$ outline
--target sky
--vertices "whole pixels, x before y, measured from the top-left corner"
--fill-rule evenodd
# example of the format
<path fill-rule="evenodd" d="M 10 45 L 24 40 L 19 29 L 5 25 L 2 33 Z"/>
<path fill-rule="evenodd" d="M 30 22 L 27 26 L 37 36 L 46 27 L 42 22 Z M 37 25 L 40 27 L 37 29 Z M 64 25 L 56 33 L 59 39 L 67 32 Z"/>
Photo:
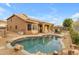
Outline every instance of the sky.
<path fill-rule="evenodd" d="M 64 19 L 68 18 L 72 18 L 75 22 L 78 18 L 79 20 L 79 4 L 77 3 L 0 3 L 0 20 L 4 20 L 11 16 L 13 14 L 22 14 L 20 13 L 25 14 L 30 17 L 38 19 L 44 21 L 52 23 L 56 25 L 62 25 L 62 24 L 64 20 Z"/>

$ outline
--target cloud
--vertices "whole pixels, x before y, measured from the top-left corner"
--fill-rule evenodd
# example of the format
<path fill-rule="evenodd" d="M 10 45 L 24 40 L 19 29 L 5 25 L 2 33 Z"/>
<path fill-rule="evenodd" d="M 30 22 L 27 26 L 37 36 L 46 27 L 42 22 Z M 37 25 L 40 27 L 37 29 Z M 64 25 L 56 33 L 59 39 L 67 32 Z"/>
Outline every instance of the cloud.
<path fill-rule="evenodd" d="M 12 13 L 6 9 L 7 8 L 0 7 L 0 19 L 5 19 Z"/>
<path fill-rule="evenodd" d="M 0 15 L 3 15 L 6 11 L 4 8 L 0 7 Z"/>
<path fill-rule="evenodd" d="M 54 18 L 52 19 L 53 23 L 57 23 L 59 19 L 58 18 Z"/>
<path fill-rule="evenodd" d="M 54 24 L 57 25 L 61 25 L 60 22 L 60 18 L 52 18 L 49 22 Z"/>
<path fill-rule="evenodd" d="M 75 21 L 79 20 L 79 13 L 77 13 L 73 14 L 70 18 L 71 18 Z"/>
<path fill-rule="evenodd" d="M 52 16 L 53 15 L 45 15 L 43 16 L 29 16 L 29 17 L 42 21 L 51 23 L 56 25 L 60 25 L 60 17 L 57 18 Z"/>
<path fill-rule="evenodd" d="M 10 7 L 11 7 L 11 4 L 10 3 L 6 3 L 7 6 Z"/>
<path fill-rule="evenodd" d="M 6 10 L 4 8 L 0 7 L 0 12 L 4 12 Z"/>
<path fill-rule="evenodd" d="M 55 24 L 56 24 L 58 19 L 57 18 L 53 18 L 48 22 Z"/>
<path fill-rule="evenodd" d="M 57 14 L 58 10 L 54 8 L 51 6 L 49 7 L 47 8 L 49 8 L 49 12 L 43 13 L 43 12 L 34 16 L 32 15 L 33 16 L 28 15 L 31 17 L 42 21 L 52 23 L 56 25 L 60 25 L 60 18 Z M 33 12 L 34 12 L 34 11 L 33 10 Z"/>

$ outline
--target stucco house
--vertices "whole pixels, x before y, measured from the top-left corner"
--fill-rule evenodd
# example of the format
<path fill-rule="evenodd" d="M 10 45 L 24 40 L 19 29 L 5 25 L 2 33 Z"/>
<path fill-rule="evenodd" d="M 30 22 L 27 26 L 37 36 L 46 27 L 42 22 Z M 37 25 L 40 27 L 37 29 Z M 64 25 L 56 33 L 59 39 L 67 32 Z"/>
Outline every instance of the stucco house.
<path fill-rule="evenodd" d="M 2 20 L 0 20 L 0 37 L 5 37 L 6 36 L 7 28 L 7 22 Z"/>
<path fill-rule="evenodd" d="M 8 31 L 11 31 L 23 34 L 32 34 L 45 33 L 51 33 L 54 25 L 53 24 L 41 21 L 38 21 L 38 19 L 36 19 L 26 16 L 28 15 L 22 14 L 14 14 L 8 18 L 7 21 L 7 27 Z"/>

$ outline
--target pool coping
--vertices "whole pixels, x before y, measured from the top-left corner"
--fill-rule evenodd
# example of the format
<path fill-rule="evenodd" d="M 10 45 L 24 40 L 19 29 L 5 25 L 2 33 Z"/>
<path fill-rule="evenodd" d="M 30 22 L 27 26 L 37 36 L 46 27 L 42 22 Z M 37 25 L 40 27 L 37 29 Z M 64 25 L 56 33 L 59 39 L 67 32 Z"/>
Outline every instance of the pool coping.
<path fill-rule="evenodd" d="M 8 41 L 11 42 L 12 42 L 19 39 L 29 37 L 39 37 L 49 35 L 57 36 L 61 38 L 61 37 L 65 36 L 61 34 L 51 33 L 53 34 L 49 33 L 48 34 L 44 34 L 32 35 L 24 35 L 14 38 Z"/>
<path fill-rule="evenodd" d="M 53 35 L 53 36 L 57 36 L 61 38 L 65 35 L 53 33 L 52 34 L 50 33 L 50 34 L 49 33 L 48 34 L 39 34 L 39 35 L 24 35 L 14 38 L 12 40 L 9 40 L 10 46 L 15 47 L 11 45 L 12 42 L 15 42 L 19 40 L 20 41 L 25 39 L 21 39 L 21 38 L 28 38 L 28 37 L 41 37 L 41 36 Z M 24 52 L 22 53 L 27 54 L 26 52 L 28 51 L 25 50 L 23 48 Z M 29 54 L 32 54 L 28 52 Z M 20 39 L 20 40 L 19 39 Z M 22 52 L 22 51 L 21 51 Z"/>

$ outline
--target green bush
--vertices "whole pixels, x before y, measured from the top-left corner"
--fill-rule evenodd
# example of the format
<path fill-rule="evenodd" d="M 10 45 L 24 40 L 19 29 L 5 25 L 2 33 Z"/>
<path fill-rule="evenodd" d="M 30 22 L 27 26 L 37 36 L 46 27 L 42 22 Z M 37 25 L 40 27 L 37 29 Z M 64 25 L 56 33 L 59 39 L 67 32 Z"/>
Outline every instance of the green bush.
<path fill-rule="evenodd" d="M 73 24 L 73 20 L 69 18 L 65 19 L 63 23 L 63 27 L 64 27 L 66 31 L 67 29 L 70 33 L 72 39 L 72 43 L 79 45 L 79 35 L 78 31 L 73 30 L 72 26 Z M 74 25 L 79 26 L 79 23 L 75 23 Z"/>
<path fill-rule="evenodd" d="M 70 30 L 70 29 L 72 26 L 73 20 L 70 18 L 66 18 L 68 19 L 65 19 L 63 23 L 63 28 L 64 26 L 65 30 Z"/>
<path fill-rule="evenodd" d="M 72 29 L 71 28 L 70 33 L 72 40 L 73 43 L 78 45 L 79 43 L 79 33 L 75 31 Z"/>

